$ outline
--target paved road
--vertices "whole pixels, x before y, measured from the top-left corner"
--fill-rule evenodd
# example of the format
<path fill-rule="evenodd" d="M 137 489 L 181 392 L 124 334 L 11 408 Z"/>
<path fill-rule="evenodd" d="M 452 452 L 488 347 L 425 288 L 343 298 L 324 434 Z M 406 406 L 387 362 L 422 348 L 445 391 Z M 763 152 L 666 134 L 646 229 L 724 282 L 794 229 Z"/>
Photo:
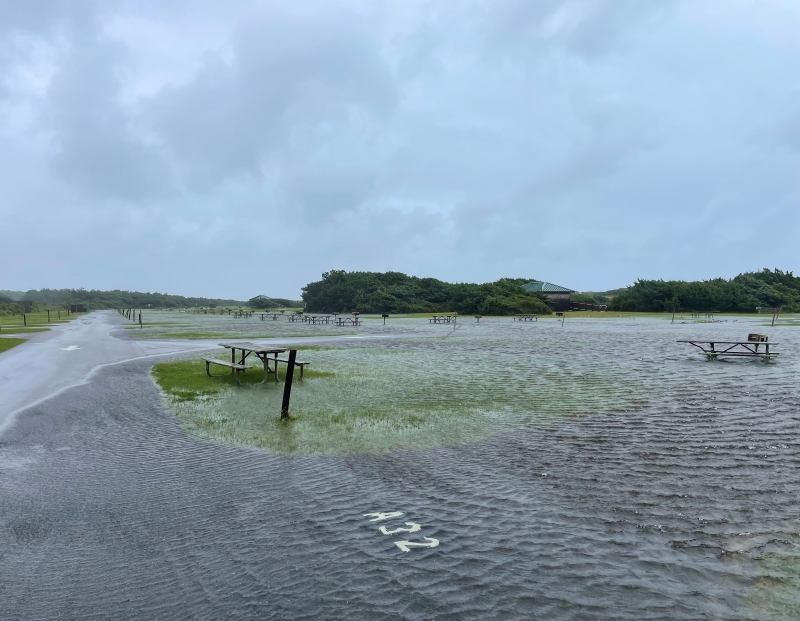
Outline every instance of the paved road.
<path fill-rule="evenodd" d="M 67 388 L 85 383 L 102 366 L 154 355 L 205 349 L 209 346 L 207 342 L 163 342 L 141 343 L 127 338 L 122 334 L 113 335 L 114 331 L 121 332 L 118 319 L 113 311 L 95 312 L 54 328 L 48 332 L 34 334 L 27 342 L 0 355 L 0 433 L 9 426 L 17 413 L 26 408 L 37 404 L 58 394 Z"/>

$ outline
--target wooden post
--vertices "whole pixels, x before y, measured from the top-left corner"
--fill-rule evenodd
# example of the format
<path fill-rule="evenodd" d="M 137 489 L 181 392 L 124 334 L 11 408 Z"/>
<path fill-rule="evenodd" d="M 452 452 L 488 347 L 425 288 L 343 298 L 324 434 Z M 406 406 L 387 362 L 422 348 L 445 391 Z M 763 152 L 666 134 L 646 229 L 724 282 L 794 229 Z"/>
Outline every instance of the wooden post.
<path fill-rule="evenodd" d="M 671 323 L 674 323 L 675 313 L 675 309 L 673 306 L 672 318 Z"/>
<path fill-rule="evenodd" d="M 281 409 L 281 418 L 284 419 L 288 418 L 289 414 L 289 408 L 293 375 L 296 357 L 296 350 L 290 349 L 289 353 L 283 398 Z M 277 366 L 276 368 L 276 376 L 277 374 Z"/>
<path fill-rule="evenodd" d="M 781 304 L 775 311 L 773 315 L 772 324 L 773 328 L 777 318 L 778 318 L 782 308 Z"/>
<path fill-rule="evenodd" d="M 27 326 L 27 322 L 26 315 L 27 314 L 23 313 L 23 320 L 24 326 Z M 774 324 L 774 321 L 773 322 Z"/>
<path fill-rule="evenodd" d="M 139 315 L 139 323 L 141 329 L 142 327 L 142 315 L 140 310 Z"/>
<path fill-rule="evenodd" d="M 47 320 L 49 325 L 50 321 L 50 312 L 48 309 L 47 312 L 48 319 Z"/>
<path fill-rule="evenodd" d="M 60 310 L 58 310 L 58 318 L 60 321 Z"/>

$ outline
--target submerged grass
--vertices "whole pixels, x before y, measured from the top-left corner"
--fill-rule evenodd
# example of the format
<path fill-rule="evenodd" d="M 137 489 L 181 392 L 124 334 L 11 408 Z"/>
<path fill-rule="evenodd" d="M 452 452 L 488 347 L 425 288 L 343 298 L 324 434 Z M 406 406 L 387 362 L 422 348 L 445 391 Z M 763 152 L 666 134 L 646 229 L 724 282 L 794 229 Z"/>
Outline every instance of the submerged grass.
<path fill-rule="evenodd" d="M 294 382 L 290 420 L 281 421 L 279 416 L 284 384 L 269 380 L 263 385 L 236 386 L 234 377 L 221 368 L 218 377 L 207 378 L 202 361 L 185 361 L 156 364 L 152 374 L 164 392 L 168 406 L 189 432 L 211 441 L 262 448 L 279 453 L 322 454 L 382 453 L 404 449 L 420 449 L 478 441 L 508 428 L 536 424 L 609 407 L 632 407 L 642 400 L 633 380 L 605 377 L 608 366 L 593 363 L 579 370 L 561 360 L 521 358 L 514 350 L 486 357 L 482 340 L 473 341 L 474 351 L 453 340 L 417 339 L 412 345 L 394 342 L 393 347 L 359 346 L 338 348 L 308 347 L 301 359 L 309 361 L 304 382 Z M 255 366 L 243 381 L 259 382 L 262 378 L 260 366 Z M 499 361 L 500 376 L 486 373 L 487 367 Z"/>
<path fill-rule="evenodd" d="M 593 321 L 566 321 L 566 327 L 556 320 L 522 323 L 507 319 L 460 325 L 457 331 L 422 320 L 399 320 L 397 333 L 383 327 L 363 334 L 395 334 L 393 339 L 351 339 L 328 346 L 308 343 L 299 359 L 310 362 L 304 381 L 294 383 L 290 421 L 279 421 L 283 385 L 272 382 L 240 388 L 224 368 L 214 370 L 220 377 L 207 378 L 203 362 L 165 363 L 154 367 L 154 376 L 165 392 L 167 403 L 188 431 L 211 441 L 264 448 L 281 453 L 375 453 L 473 442 L 501 432 L 542 425 L 567 417 L 634 409 L 672 390 L 676 394 L 696 390 L 706 374 L 740 374 L 739 365 L 704 365 L 676 339 L 697 334 L 698 326 L 674 324 L 649 316 L 649 320 Z M 747 334 L 757 322 L 755 318 L 737 323 L 714 323 L 702 327 L 703 332 L 725 339 Z M 246 375 L 247 381 L 259 382 L 263 377 L 258 361 Z M 760 364 L 749 371 L 771 373 L 770 367 Z M 785 340 L 790 331 L 784 330 L 775 340 Z M 403 336 L 413 329 L 417 338 Z"/>
<path fill-rule="evenodd" d="M 746 610 L 751 613 L 747 618 L 755 618 L 773 621 L 793 621 L 800 618 L 800 544 L 792 543 L 767 552 L 763 557 L 753 585 L 748 591 L 743 603 Z"/>
<path fill-rule="evenodd" d="M 139 332 L 133 331 L 130 336 L 142 339 L 161 339 L 198 340 L 215 339 L 226 340 L 266 338 L 272 338 L 274 334 L 261 334 L 255 331 L 249 332 L 231 332 L 219 331 L 197 332 L 183 332 L 161 331 Z M 306 335 L 291 334 L 292 338 L 331 336 L 341 336 L 343 332 L 331 333 L 323 333 L 325 332 Z"/>
<path fill-rule="evenodd" d="M 4 352 L 27 341 L 25 339 L 9 338 L 2 337 L 4 338 L 0 338 L 0 353 Z"/>

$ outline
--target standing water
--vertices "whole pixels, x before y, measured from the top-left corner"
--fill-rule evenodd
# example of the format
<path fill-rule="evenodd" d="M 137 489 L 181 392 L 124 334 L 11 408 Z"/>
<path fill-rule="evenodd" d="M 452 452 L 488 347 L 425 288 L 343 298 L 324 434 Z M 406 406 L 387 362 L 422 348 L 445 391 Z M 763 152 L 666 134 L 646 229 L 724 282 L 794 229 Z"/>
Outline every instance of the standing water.
<path fill-rule="evenodd" d="M 149 375 L 152 362 L 139 361 L 104 369 L 90 382 L 26 412 L 0 439 L 0 607 L 5 618 L 225 619 L 531 619 L 796 619 L 800 614 L 800 550 L 798 546 L 800 391 L 797 386 L 799 332 L 792 326 L 769 330 L 783 358 L 774 363 L 746 360 L 708 362 L 677 338 L 704 337 L 729 340 L 767 329 L 749 323 L 673 324 L 659 320 L 612 318 L 524 324 L 485 319 L 456 329 L 409 320 L 389 321 L 386 330 L 423 332 L 425 337 L 356 341 L 340 347 L 301 352 L 321 374 L 303 381 L 292 397 L 296 421 L 284 427 L 272 424 L 280 391 L 270 386 L 227 391 L 212 399 L 179 402 L 161 394 Z M 246 423 L 235 422 L 260 406 L 264 413 Z M 439 544 L 402 548 L 396 540 Z M 384 329 L 367 322 L 360 335 Z M 392 515 L 377 521 L 369 513 Z"/>

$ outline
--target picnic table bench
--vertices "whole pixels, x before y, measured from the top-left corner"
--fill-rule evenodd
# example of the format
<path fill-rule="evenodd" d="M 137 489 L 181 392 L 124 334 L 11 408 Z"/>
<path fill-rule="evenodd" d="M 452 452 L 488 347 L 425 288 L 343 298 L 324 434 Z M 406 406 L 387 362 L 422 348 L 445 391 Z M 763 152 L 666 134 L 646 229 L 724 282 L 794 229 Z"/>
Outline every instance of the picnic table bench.
<path fill-rule="evenodd" d="M 206 364 L 206 371 L 208 376 L 212 377 L 210 373 L 210 365 L 214 364 L 233 369 L 232 372 L 236 374 L 237 383 L 241 386 L 242 384 L 240 380 L 240 372 L 246 370 L 246 365 L 232 362 L 231 363 L 217 359 L 202 357 Z"/>
<path fill-rule="evenodd" d="M 304 375 L 304 368 L 306 365 L 310 365 L 310 362 L 302 362 L 295 360 L 294 365 L 300 367 L 300 375 L 299 379 L 302 380 Z M 282 359 L 278 358 L 276 362 L 288 364 L 290 360 L 286 359 Z"/>
<path fill-rule="evenodd" d="M 750 335 L 747 341 L 726 341 L 711 339 L 689 339 L 676 341 L 682 343 L 688 343 L 700 349 L 703 354 L 710 360 L 722 357 L 753 357 L 768 360 L 779 355 L 775 352 L 770 352 L 770 345 L 776 345 L 775 341 L 770 344 L 765 336 L 759 335 Z M 758 350 L 763 346 L 764 350 Z"/>

